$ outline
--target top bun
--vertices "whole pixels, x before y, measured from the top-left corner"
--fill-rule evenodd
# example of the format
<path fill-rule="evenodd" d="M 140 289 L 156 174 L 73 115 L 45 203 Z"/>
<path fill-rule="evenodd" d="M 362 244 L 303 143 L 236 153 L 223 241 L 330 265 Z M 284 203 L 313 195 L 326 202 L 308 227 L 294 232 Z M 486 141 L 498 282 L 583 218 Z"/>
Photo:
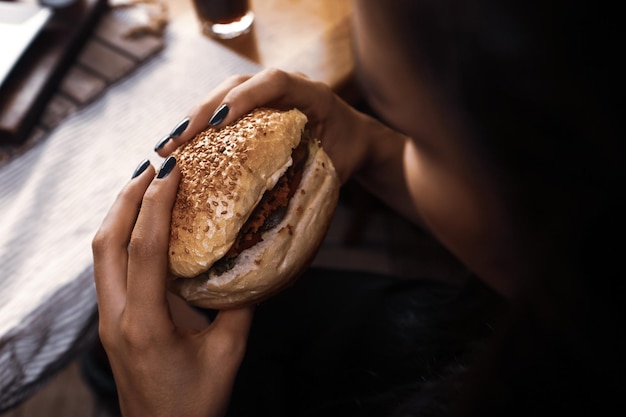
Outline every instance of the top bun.
<path fill-rule="evenodd" d="M 266 191 L 274 187 L 280 177 L 292 163 L 291 152 L 298 144 L 307 121 L 306 116 L 297 110 L 282 111 L 261 108 L 253 111 L 232 124 L 220 129 L 208 128 L 174 152 L 182 176 L 173 210 L 169 255 L 170 271 L 177 277 L 189 278 L 195 277 L 204 272 L 226 253 L 234 242 L 239 231 Z"/>

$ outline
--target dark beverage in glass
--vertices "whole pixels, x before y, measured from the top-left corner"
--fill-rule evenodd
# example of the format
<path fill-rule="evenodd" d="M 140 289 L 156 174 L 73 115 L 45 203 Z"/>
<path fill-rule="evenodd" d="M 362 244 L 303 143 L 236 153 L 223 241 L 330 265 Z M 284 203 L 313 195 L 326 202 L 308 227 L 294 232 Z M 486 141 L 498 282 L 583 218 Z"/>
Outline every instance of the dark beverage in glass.
<path fill-rule="evenodd" d="M 223 39 L 228 39 L 236 37 L 249 31 L 254 20 L 254 16 L 250 8 L 249 0 L 194 0 L 193 2 L 203 33 L 215 37 Z"/>

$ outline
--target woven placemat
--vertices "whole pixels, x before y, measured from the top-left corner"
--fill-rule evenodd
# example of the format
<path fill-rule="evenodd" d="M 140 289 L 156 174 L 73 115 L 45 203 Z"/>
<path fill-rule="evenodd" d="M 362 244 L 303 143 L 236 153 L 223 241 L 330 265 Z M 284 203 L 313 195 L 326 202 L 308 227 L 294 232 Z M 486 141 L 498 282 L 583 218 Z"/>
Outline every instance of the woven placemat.
<path fill-rule="evenodd" d="M 0 145 L 0 167 L 14 158 L 18 157 L 45 139 L 50 132 L 72 114 L 88 105 L 105 93 L 109 87 L 128 76 L 161 51 L 165 45 L 163 30 L 167 21 L 165 10 L 160 2 L 136 2 L 118 3 L 107 10 L 83 48 L 76 61 L 70 68 L 44 110 L 36 125 L 23 143 L 16 145 L 7 144 Z"/>

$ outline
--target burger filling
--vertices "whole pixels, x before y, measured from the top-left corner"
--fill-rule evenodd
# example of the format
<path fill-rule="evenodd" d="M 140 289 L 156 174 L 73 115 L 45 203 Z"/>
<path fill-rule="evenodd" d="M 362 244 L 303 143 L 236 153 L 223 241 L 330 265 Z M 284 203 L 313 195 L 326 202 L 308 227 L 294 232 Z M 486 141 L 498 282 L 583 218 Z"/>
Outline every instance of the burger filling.
<path fill-rule="evenodd" d="M 220 275 L 233 268 L 238 255 L 245 250 L 250 248 L 262 241 L 263 233 L 277 226 L 284 218 L 287 212 L 287 208 L 290 200 L 296 192 L 302 178 L 304 168 L 309 155 L 309 148 L 308 143 L 310 138 L 306 129 L 299 144 L 292 152 L 292 164 L 280 178 L 273 188 L 265 192 L 259 203 L 241 229 L 234 243 L 226 254 L 212 266 L 208 273 L 212 275 Z"/>

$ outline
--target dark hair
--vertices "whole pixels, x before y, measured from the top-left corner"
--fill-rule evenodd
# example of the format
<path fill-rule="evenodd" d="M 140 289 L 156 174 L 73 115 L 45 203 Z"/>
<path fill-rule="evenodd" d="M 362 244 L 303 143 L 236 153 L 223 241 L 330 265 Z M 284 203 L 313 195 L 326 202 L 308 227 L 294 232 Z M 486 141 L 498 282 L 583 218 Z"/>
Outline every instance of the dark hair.
<path fill-rule="evenodd" d="M 621 88 L 624 69 L 621 58 L 620 14 L 612 2 L 525 1 L 393 0 L 385 2 L 367 1 L 365 7 L 373 7 L 390 23 L 387 29 L 395 33 L 396 44 L 408 55 L 408 62 L 435 85 L 440 98 L 461 117 L 475 146 L 484 155 L 493 176 L 499 179 L 499 191 L 525 230 L 523 246 L 528 251 L 529 261 L 536 261 L 524 292 L 512 302 L 512 311 L 505 325 L 500 326 L 486 355 L 470 370 L 460 396 L 453 398 L 457 415 L 562 415 L 571 412 L 593 415 L 611 407 L 624 411 L 619 392 L 624 389 L 626 338 L 625 283 L 621 263 L 624 207 L 620 195 L 625 183 L 623 146 L 624 107 Z M 418 415 L 422 392 L 399 415 Z"/>
<path fill-rule="evenodd" d="M 366 7 L 377 7 L 389 22 L 389 29 L 396 32 L 396 43 L 408 56 L 408 60 L 431 80 L 444 100 L 463 120 L 476 147 L 485 154 L 495 176 L 501 179 L 501 192 L 527 223 L 530 236 L 549 228 L 560 232 L 553 235 L 563 237 L 558 243 L 571 242 L 572 225 L 595 215 L 605 205 L 608 192 L 622 175 L 623 104 L 619 88 L 624 67 L 620 58 L 619 13 L 606 2 L 580 2 L 550 1 L 540 2 L 484 0 L 476 1 L 393 0 L 382 3 L 368 1 Z M 546 250 L 554 248 L 551 241 Z"/>

